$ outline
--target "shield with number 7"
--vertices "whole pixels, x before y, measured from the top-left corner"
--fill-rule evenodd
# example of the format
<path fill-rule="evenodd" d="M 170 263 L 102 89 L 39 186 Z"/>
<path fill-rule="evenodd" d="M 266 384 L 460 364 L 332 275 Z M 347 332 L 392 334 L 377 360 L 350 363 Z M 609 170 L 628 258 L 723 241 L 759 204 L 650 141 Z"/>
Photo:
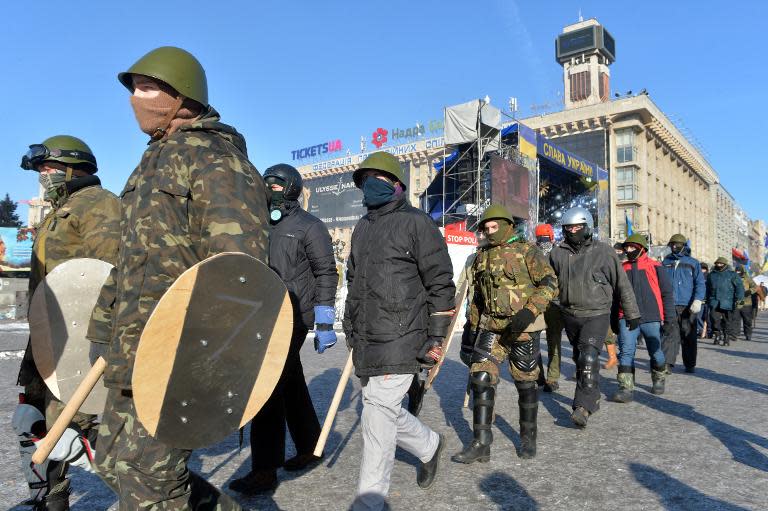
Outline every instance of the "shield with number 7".
<path fill-rule="evenodd" d="M 133 395 L 138 418 L 151 436 L 170 446 L 187 449 L 195 449 L 216 443 L 246 424 L 260 409 L 270 396 L 283 370 L 290 343 L 293 313 L 287 289 L 278 276 L 261 261 L 242 253 L 222 253 L 205 260 L 186 270 L 162 296 L 143 330 L 137 351 L 132 380 Z"/>

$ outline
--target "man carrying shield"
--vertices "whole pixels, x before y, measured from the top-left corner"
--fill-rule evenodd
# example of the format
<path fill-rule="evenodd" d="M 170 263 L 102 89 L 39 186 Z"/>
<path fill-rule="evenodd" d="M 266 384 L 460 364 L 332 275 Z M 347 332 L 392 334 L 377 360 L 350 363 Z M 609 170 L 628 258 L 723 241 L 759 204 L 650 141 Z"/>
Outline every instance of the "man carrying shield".
<path fill-rule="evenodd" d="M 119 201 L 115 195 L 101 187 L 97 172 L 97 163 L 92 151 L 82 140 L 68 135 L 58 135 L 31 146 L 20 162 L 23 169 L 37 172 L 47 201 L 51 203 L 52 209 L 37 228 L 33 249 L 29 285 L 29 297 L 52 270 L 66 261 L 77 258 L 92 258 L 115 264 L 119 239 Z M 80 413 L 75 416 L 72 426 L 67 430 L 46 464 L 33 471 L 29 468 L 29 458 L 35 449 L 33 441 L 44 435 L 53 424 L 63 408 L 63 404 L 54 397 L 43 381 L 32 358 L 32 351 L 28 345 L 23 359 L 17 383 L 24 386 L 24 394 L 20 394 L 20 404 L 13 418 L 13 425 L 20 438 L 23 463 L 30 487 L 31 503 L 39 510 L 68 510 L 69 480 L 65 477 L 69 463 L 78 464 L 90 470 L 90 453 L 89 440 L 95 437 L 95 416 Z"/>
<path fill-rule="evenodd" d="M 220 122 L 219 114 L 209 105 L 205 72 L 198 60 L 188 52 L 174 47 L 162 47 L 148 53 L 117 78 L 131 93 L 130 102 L 141 130 L 150 136 L 149 145 L 120 195 L 122 209 L 120 250 L 116 268 L 116 290 L 113 327 L 104 382 L 109 392 L 101 426 L 96 461 L 99 474 L 120 497 L 119 510 L 154 509 L 240 509 L 238 505 L 189 470 L 187 465 L 191 450 L 171 447 L 150 436 L 138 419 L 133 397 L 132 376 L 138 343 L 149 317 L 163 294 L 183 272 L 197 263 L 222 252 L 242 252 L 263 261 L 267 258 L 267 208 L 265 183 L 247 157 L 244 138 L 233 128 Z"/>

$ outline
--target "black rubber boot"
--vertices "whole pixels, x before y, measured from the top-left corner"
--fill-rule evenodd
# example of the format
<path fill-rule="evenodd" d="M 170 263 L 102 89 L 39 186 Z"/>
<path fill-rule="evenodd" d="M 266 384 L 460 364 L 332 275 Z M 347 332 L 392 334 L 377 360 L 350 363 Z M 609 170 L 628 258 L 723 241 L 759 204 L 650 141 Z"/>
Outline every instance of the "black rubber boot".
<path fill-rule="evenodd" d="M 515 385 L 518 391 L 518 398 L 520 425 L 521 449 L 520 447 L 519 457 L 525 459 L 530 459 L 536 457 L 537 424 L 538 394 L 535 382 L 521 382 L 515 381 Z"/>
<path fill-rule="evenodd" d="M 491 429 L 492 425 L 495 394 L 495 388 L 491 383 L 491 375 L 485 371 L 472 376 L 473 404 L 473 427 L 474 439 L 468 446 L 451 458 L 454 462 L 469 464 L 476 462 L 490 462 L 490 448 L 493 437 Z"/>
<path fill-rule="evenodd" d="M 655 395 L 662 395 L 665 391 L 665 384 L 666 374 L 665 370 L 666 363 L 660 367 L 652 366 L 651 376 L 652 378 L 652 386 L 651 393 Z"/>
<path fill-rule="evenodd" d="M 63 479 L 56 483 L 56 485 L 51 489 L 49 494 L 40 502 L 36 508 L 42 511 L 69 511 L 70 509 L 69 503 L 70 487 L 70 483 L 68 479 Z"/>
<path fill-rule="evenodd" d="M 619 365 L 618 370 L 617 379 L 619 384 L 619 388 L 616 393 L 612 396 L 611 400 L 620 403 L 628 403 L 633 401 L 634 387 L 634 368 L 631 366 L 623 366 Z"/>
<path fill-rule="evenodd" d="M 422 463 L 417 473 L 417 483 L 420 488 L 427 489 L 433 485 L 436 479 L 439 469 L 441 455 L 445 445 L 445 438 L 443 434 L 440 434 L 437 448 L 432 458 L 428 462 Z"/>

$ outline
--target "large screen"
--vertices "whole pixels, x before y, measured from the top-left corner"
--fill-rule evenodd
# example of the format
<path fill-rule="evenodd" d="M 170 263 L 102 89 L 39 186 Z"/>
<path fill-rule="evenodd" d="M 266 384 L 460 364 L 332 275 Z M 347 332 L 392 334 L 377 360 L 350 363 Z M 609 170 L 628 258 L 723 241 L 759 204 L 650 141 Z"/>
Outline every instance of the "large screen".
<path fill-rule="evenodd" d="M 562 34 L 558 37 L 558 58 L 581 52 L 590 49 L 595 48 L 594 32 L 593 27 L 587 27 L 575 31 Z"/>

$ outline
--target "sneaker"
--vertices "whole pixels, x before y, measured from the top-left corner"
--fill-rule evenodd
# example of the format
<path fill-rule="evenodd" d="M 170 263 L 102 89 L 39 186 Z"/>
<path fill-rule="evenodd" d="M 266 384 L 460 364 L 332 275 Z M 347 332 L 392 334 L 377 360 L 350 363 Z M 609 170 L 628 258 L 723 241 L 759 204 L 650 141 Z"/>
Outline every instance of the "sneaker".
<path fill-rule="evenodd" d="M 439 468 L 441 454 L 445 446 L 445 438 L 443 434 L 439 434 L 439 442 L 433 457 L 427 462 L 421 464 L 417 474 L 417 483 L 420 488 L 427 489 L 431 487 L 436 479 Z"/>
<path fill-rule="evenodd" d="M 588 418 L 590 414 L 585 408 L 581 407 L 577 407 L 571 415 L 571 419 L 573 423 L 577 426 L 584 429 L 587 425 Z"/>
<path fill-rule="evenodd" d="M 241 478 L 233 480 L 229 485 L 229 488 L 245 495 L 255 495 L 274 491 L 278 485 L 276 470 L 260 470 L 253 471 Z"/>
<path fill-rule="evenodd" d="M 309 468 L 312 468 L 321 462 L 324 456 L 316 456 L 312 453 L 306 453 L 304 454 L 300 454 L 286 461 L 283 466 L 284 470 L 289 471 L 298 471 Z"/>

